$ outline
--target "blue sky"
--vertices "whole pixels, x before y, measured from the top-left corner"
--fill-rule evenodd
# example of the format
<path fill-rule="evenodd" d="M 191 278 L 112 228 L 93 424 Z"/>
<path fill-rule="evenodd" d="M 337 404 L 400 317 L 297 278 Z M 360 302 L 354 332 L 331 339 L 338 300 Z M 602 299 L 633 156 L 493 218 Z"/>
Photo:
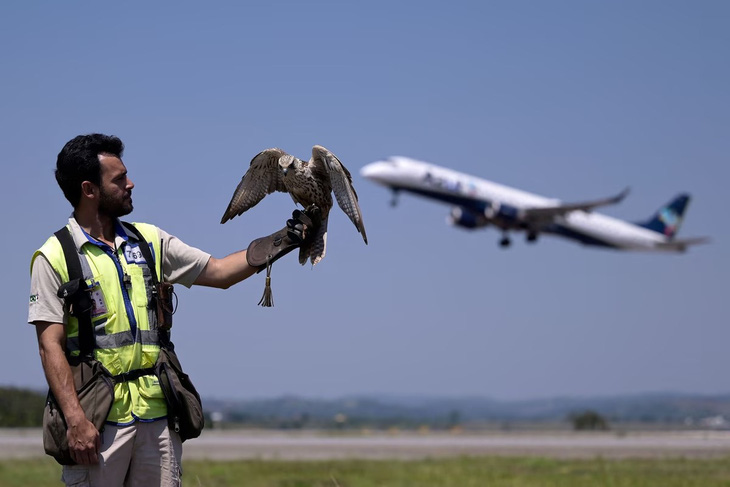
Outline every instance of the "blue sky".
<path fill-rule="evenodd" d="M 0 131 L 5 187 L 0 195 L 7 234 L 0 245 L 6 258 L 0 284 L 5 306 L 6 346 L 0 358 L 0 384 L 45 388 L 33 327 L 26 325 L 30 255 L 71 213 L 52 175 L 56 155 L 66 141 L 80 133 L 101 132 L 119 135 L 127 146 L 124 159 L 135 185 L 133 220 L 150 222 L 219 257 L 246 247 L 251 240 L 280 228 L 294 206 L 287 196 L 277 193 L 225 226 L 218 223 L 234 189 L 255 153 L 274 145 L 305 159 L 315 143 L 331 149 L 352 172 L 370 244 L 366 246 L 343 212 L 330 217 L 327 257 L 313 269 L 299 266 L 293 256 L 276 264 L 273 273 L 274 309 L 256 307 L 263 288 L 262 274 L 225 291 L 180 287 L 174 337 L 185 367 L 204 396 L 248 398 L 290 394 L 321 397 L 368 393 L 488 396 L 509 399 L 667 391 L 728 394 L 728 295 L 727 158 L 730 151 L 730 4 L 720 1 L 327 2 L 209 2 L 108 3 L 4 2 L 0 7 L 2 81 Z M 497 247 L 497 231 L 465 232 L 445 225 L 449 207 L 407 196 L 391 209 L 388 191 L 358 176 L 362 165 L 390 155 L 410 156 L 568 202 L 612 195 L 629 185 L 632 194 L 605 214 L 641 221 L 682 190 L 694 196 L 680 236 L 710 235 L 713 242 L 682 255 L 652 255 L 593 250 L 547 236 L 529 247 L 520 235 L 508 252 Z"/>

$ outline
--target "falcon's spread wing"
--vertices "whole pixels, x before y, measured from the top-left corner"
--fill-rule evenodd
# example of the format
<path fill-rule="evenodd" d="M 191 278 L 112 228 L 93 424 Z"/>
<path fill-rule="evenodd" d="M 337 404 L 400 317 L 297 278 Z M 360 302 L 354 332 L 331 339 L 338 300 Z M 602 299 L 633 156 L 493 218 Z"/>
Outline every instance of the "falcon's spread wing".
<path fill-rule="evenodd" d="M 354 224 L 367 245 L 367 238 L 356 192 L 352 184 L 351 174 L 347 169 L 333 153 L 321 146 L 315 145 L 312 150 L 312 158 L 314 163 L 323 165 L 328 170 L 330 182 L 338 204 Z"/>
<path fill-rule="evenodd" d="M 282 179 L 281 172 L 278 165 L 278 161 L 281 156 L 286 154 L 282 149 L 272 148 L 261 152 L 252 159 L 250 166 L 239 183 L 222 218 L 221 223 L 225 222 L 253 207 L 263 199 L 266 195 L 276 191 L 287 192 Z"/>

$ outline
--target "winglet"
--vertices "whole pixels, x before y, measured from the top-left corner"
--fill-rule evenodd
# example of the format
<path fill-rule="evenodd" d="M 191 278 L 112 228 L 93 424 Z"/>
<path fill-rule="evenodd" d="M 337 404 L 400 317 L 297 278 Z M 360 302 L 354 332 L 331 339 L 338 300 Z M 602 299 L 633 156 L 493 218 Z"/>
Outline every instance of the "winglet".
<path fill-rule="evenodd" d="M 622 201 L 628 195 L 630 191 L 630 187 L 626 187 L 624 190 L 612 199 L 612 203 L 618 203 Z"/>

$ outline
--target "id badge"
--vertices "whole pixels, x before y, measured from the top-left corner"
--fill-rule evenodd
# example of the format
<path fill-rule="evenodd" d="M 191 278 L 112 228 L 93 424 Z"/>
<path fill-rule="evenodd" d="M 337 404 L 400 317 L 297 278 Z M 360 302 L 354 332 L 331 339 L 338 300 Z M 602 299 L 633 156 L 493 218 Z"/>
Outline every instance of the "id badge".
<path fill-rule="evenodd" d="M 91 291 L 92 309 L 92 317 L 94 318 L 106 314 L 108 312 L 101 287 L 98 282 L 93 282 Z"/>

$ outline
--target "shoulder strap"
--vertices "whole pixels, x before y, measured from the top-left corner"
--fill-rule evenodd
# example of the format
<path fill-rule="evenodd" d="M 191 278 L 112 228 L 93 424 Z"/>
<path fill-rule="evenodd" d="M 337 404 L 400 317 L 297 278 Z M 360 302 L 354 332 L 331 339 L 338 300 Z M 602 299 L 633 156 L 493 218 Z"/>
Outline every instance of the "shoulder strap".
<path fill-rule="evenodd" d="M 149 244 L 146 239 L 138 229 L 132 224 L 128 222 L 123 222 L 126 228 L 130 230 L 140 242 L 139 246 L 143 256 L 150 267 L 150 272 L 153 285 L 156 287 L 159 282 L 156 270 L 156 266 Z"/>
<path fill-rule="evenodd" d="M 78 253 L 70 231 L 65 225 L 54 234 L 59 241 L 63 251 L 70 281 L 78 279 L 85 286 L 85 281 L 81 265 L 79 253 Z M 95 345 L 91 320 L 91 309 L 88 310 L 77 317 L 79 325 L 79 344 L 81 356 L 91 356 Z"/>
<path fill-rule="evenodd" d="M 153 287 L 152 292 L 155 300 L 160 299 L 159 295 L 159 280 L 157 275 L 155 262 L 149 244 L 146 239 L 139 230 L 132 224 L 128 222 L 123 222 L 126 228 L 130 230 L 140 242 L 139 248 L 150 269 L 151 278 Z M 170 340 L 170 335 L 169 330 L 163 330 L 158 327 L 158 334 L 162 348 L 174 349 L 174 346 Z M 162 264 L 161 261 L 160 274 L 163 275 Z M 160 246 L 160 252 L 162 248 L 162 243 Z"/>

